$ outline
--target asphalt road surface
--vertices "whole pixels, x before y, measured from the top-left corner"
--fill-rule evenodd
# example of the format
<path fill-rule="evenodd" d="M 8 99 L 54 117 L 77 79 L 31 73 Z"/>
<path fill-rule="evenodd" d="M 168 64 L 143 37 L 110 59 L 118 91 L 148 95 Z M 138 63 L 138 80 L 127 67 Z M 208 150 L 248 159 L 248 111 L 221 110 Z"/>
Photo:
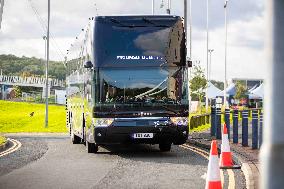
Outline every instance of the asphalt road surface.
<path fill-rule="evenodd" d="M 18 150 L 0 158 L 0 189 L 12 189 L 16 188 L 27 189 L 54 188 L 78 188 L 82 189 L 89 188 L 127 188 L 147 188 L 151 189 L 160 188 L 168 188 L 173 189 L 188 188 L 192 189 L 205 188 L 205 174 L 207 170 L 208 160 L 200 155 L 188 149 L 178 146 L 174 146 L 170 152 L 160 152 L 157 145 L 133 145 L 125 146 L 117 145 L 100 148 L 98 154 L 88 154 L 83 144 L 72 145 L 68 137 L 64 136 L 14 136 L 13 138 L 21 142 L 23 146 Z M 245 183 L 244 178 L 240 170 L 234 170 L 235 184 L 237 188 L 244 188 Z M 224 188 L 228 188 L 229 177 L 226 171 L 224 173 Z"/>

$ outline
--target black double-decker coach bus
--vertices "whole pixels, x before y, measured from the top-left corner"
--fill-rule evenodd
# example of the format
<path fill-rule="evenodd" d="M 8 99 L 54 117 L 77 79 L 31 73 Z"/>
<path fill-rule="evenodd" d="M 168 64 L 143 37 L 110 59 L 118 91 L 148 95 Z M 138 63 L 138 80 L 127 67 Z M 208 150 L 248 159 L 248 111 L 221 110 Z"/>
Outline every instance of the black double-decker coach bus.
<path fill-rule="evenodd" d="M 71 138 L 73 143 L 86 143 L 87 152 L 97 152 L 100 145 L 130 143 L 159 144 L 160 151 L 169 151 L 172 144 L 179 145 L 184 143 L 188 137 L 188 89 L 187 70 L 185 54 L 186 49 L 184 29 L 182 19 L 177 16 L 99 16 L 90 20 L 88 25 L 75 40 L 68 52 L 67 64 L 67 124 L 70 129 Z"/>

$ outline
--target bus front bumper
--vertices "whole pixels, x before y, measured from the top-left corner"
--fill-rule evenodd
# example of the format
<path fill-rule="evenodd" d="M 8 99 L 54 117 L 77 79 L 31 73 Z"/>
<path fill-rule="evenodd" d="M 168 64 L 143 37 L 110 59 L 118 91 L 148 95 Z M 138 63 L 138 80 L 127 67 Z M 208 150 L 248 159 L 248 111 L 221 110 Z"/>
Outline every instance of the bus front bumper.
<path fill-rule="evenodd" d="M 168 143 L 172 143 L 176 145 L 180 145 L 185 143 L 188 137 L 189 126 L 161 126 L 163 127 L 145 126 L 124 127 L 118 126 L 120 127 L 95 127 L 94 137 L 97 144 L 153 144 Z M 140 134 L 138 133 L 150 134 L 151 138 L 136 138 L 134 134 Z"/>

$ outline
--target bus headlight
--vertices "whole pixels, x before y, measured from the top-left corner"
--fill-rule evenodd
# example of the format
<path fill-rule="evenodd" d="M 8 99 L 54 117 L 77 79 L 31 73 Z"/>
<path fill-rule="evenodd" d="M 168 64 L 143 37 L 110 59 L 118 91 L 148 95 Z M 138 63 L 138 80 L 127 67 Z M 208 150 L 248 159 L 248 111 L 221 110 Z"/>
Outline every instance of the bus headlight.
<path fill-rule="evenodd" d="M 170 119 L 172 120 L 170 121 L 176 125 L 181 126 L 187 126 L 188 124 L 188 118 L 186 117 L 171 117 Z"/>
<path fill-rule="evenodd" d="M 102 127 L 107 127 L 111 125 L 113 123 L 114 119 L 110 118 L 93 118 L 93 123 L 95 126 Z"/>

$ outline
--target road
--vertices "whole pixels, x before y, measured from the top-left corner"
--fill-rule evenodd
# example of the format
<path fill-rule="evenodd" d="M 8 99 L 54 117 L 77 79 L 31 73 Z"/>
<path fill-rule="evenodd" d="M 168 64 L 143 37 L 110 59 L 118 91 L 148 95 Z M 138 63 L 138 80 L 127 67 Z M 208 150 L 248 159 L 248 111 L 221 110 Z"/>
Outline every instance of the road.
<path fill-rule="evenodd" d="M 18 188 L 24 189 L 43 188 L 127 188 L 189 188 L 193 189 L 197 188 L 205 188 L 205 174 L 207 170 L 208 160 L 201 155 L 191 150 L 185 146 L 173 146 L 171 152 L 162 153 L 158 150 L 158 146 L 154 145 L 138 145 L 122 146 L 116 145 L 105 147 L 100 149 L 98 154 L 90 154 L 86 153 L 85 146 L 81 144 L 76 145 L 72 145 L 67 136 L 13 136 L 13 138 L 21 142 L 22 146 L 19 150 L 0 158 L 0 189 L 10 188 L 8 189 Z M 244 178 L 240 170 L 232 171 L 235 182 L 236 188 L 244 188 Z M 230 184 L 230 174 L 224 170 L 224 188 L 228 188 Z"/>

